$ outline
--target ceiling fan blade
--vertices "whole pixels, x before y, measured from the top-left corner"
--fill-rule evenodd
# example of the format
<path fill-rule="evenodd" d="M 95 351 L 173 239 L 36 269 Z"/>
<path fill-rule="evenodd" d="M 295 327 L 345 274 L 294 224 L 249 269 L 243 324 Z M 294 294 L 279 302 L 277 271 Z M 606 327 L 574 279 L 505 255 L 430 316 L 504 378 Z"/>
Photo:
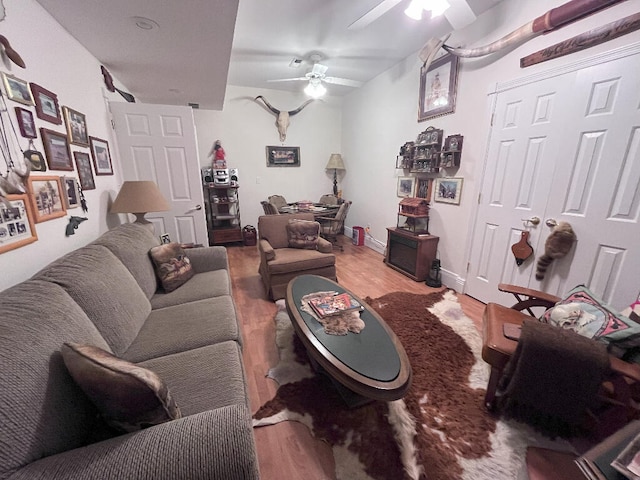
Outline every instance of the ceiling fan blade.
<path fill-rule="evenodd" d="M 327 66 L 317 63 L 315 63 L 312 68 L 311 75 L 316 76 L 323 76 L 326 72 L 328 68 Z"/>
<path fill-rule="evenodd" d="M 303 80 L 306 81 L 310 80 L 306 77 L 298 77 L 294 78 L 289 78 L 279 79 L 267 80 L 267 82 L 278 82 L 295 81 L 299 81 Z"/>
<path fill-rule="evenodd" d="M 400 2 L 402 0 L 382 0 L 378 5 L 374 7 L 361 17 L 349 25 L 348 28 L 350 30 L 356 30 L 364 28 L 376 20 Z"/>
<path fill-rule="evenodd" d="M 357 88 L 363 85 L 363 82 L 348 79 L 337 77 L 324 77 L 323 81 L 330 84 L 334 84 L 347 86 Z"/>

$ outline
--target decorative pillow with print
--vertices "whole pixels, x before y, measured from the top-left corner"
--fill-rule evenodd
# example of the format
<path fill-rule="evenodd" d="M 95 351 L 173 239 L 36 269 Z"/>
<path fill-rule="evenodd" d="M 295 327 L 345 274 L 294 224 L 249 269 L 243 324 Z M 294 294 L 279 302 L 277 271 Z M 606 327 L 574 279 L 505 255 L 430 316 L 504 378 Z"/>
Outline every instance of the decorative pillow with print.
<path fill-rule="evenodd" d="M 156 273 L 165 292 L 170 292 L 181 286 L 194 276 L 195 273 L 189 259 L 180 244 L 176 242 L 167 244 L 159 245 L 150 249 L 150 255 L 154 264 Z"/>
<path fill-rule="evenodd" d="M 316 250 L 318 245 L 318 240 L 320 232 L 320 224 L 316 221 L 293 219 L 288 222 L 287 226 L 288 244 L 290 248 L 309 249 Z"/>
<path fill-rule="evenodd" d="M 74 380 L 96 406 L 107 423 L 120 431 L 131 432 L 176 419 L 181 418 L 181 413 L 166 385 L 158 375 L 152 371 L 116 357 L 103 349 L 93 346 L 74 343 L 65 343 L 61 351 L 64 362 Z"/>
<path fill-rule="evenodd" d="M 624 315 L 615 312 L 612 308 L 597 297 L 584 285 L 580 285 L 571 290 L 566 297 L 543 314 L 541 321 L 566 329 L 570 329 L 581 335 L 601 341 L 606 344 L 610 353 L 621 358 L 628 349 L 635 347 L 640 347 L 640 325 Z"/>

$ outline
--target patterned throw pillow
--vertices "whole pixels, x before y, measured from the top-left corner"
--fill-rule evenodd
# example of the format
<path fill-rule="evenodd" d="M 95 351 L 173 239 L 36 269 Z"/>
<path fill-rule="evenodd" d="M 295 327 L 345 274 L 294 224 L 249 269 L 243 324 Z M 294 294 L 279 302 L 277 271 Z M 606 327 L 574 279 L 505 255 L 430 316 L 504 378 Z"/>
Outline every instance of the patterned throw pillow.
<path fill-rule="evenodd" d="M 588 289 L 583 284 L 571 290 L 566 297 L 543 314 L 540 321 L 564 328 L 572 330 L 584 336 L 601 341 L 607 345 L 609 353 L 621 357 L 629 348 L 640 347 L 640 325 L 629 318 L 616 312 L 609 306 L 598 298 Z"/>
<path fill-rule="evenodd" d="M 119 358 L 95 346 L 72 343 L 65 343 L 62 348 L 62 356 L 69 372 L 75 381 L 96 406 L 107 423 L 118 430 L 130 432 L 176 419 L 181 418 L 181 413 L 164 382 L 154 372 Z"/>
<path fill-rule="evenodd" d="M 181 286 L 194 276 L 195 273 L 189 260 L 180 244 L 176 242 L 167 244 L 159 245 L 150 249 L 150 255 L 154 264 L 156 273 L 165 292 L 170 292 Z"/>
<path fill-rule="evenodd" d="M 293 219 L 288 222 L 287 226 L 288 244 L 290 248 L 311 249 L 316 250 L 318 245 L 318 240 L 320 232 L 320 224 L 316 221 Z"/>

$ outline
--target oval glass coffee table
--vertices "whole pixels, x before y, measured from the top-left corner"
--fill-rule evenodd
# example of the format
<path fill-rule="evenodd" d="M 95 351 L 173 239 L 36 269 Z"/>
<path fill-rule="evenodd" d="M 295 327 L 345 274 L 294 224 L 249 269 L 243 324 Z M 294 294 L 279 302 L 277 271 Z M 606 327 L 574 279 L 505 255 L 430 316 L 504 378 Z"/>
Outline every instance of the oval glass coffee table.
<path fill-rule="evenodd" d="M 331 378 L 345 400 L 351 406 L 358 405 L 370 400 L 392 401 L 403 397 L 411 384 L 412 370 L 404 348 L 395 334 L 381 317 L 368 305 L 358 297 L 335 282 L 326 278 L 314 275 L 300 275 L 289 282 L 287 290 L 286 305 L 295 330 L 305 347 L 315 368 L 323 371 Z M 359 313 L 366 326 L 359 334 L 350 332 L 345 335 L 330 335 L 325 333 L 323 325 L 311 315 L 302 309 L 301 299 L 306 295 L 322 291 L 347 292 L 363 305 L 365 309 Z"/>

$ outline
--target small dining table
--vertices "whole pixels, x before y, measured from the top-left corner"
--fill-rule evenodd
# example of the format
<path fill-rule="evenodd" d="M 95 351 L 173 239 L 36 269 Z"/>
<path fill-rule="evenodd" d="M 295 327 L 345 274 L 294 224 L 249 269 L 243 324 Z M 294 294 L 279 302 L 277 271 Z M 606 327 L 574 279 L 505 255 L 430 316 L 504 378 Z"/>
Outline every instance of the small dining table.
<path fill-rule="evenodd" d="M 339 205 L 328 205 L 315 203 L 313 204 L 309 204 L 303 203 L 302 205 L 298 205 L 298 203 L 292 203 L 282 207 L 278 210 L 281 214 L 304 213 L 314 213 L 314 218 L 321 217 L 334 217 L 340 207 Z"/>

